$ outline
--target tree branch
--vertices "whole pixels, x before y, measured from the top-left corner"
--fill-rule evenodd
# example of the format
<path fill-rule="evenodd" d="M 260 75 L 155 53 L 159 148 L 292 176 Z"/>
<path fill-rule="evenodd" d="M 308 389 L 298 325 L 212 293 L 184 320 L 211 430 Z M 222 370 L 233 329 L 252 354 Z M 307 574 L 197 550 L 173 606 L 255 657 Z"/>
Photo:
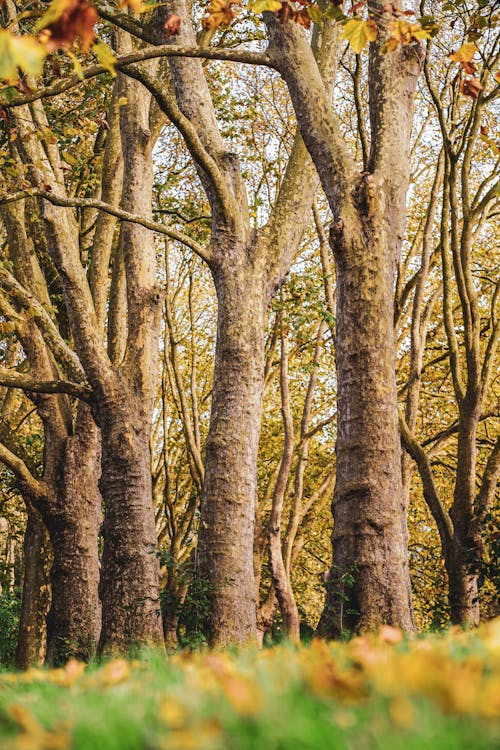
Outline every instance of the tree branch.
<path fill-rule="evenodd" d="M 92 401 L 92 393 L 91 389 L 83 385 L 64 380 L 58 381 L 39 381 L 33 378 L 29 375 L 25 375 L 16 371 L 0 368 L 0 385 L 9 387 L 18 388 L 24 391 L 39 393 L 53 394 L 64 393 L 88 402 Z"/>
<path fill-rule="evenodd" d="M 115 67 L 119 70 L 124 70 L 130 65 L 152 59 L 168 57 L 183 57 L 235 62 L 269 67 L 274 69 L 275 65 L 269 54 L 240 49 L 220 49 L 209 47 L 163 45 L 159 46 L 148 46 L 139 51 L 130 54 L 117 57 Z M 109 68 L 98 64 L 85 67 L 79 76 L 75 74 L 37 91 L 27 94 L 17 96 L 3 106 L 16 107 L 41 99 L 55 96 L 65 92 L 81 84 L 83 80 L 87 80 L 102 74 L 109 73 Z"/>
<path fill-rule="evenodd" d="M 42 197 L 57 206 L 79 208 L 92 208 L 103 211 L 116 217 L 122 221 L 138 224 L 158 233 L 165 235 L 187 246 L 208 263 L 211 258 L 209 251 L 184 233 L 166 225 L 123 210 L 99 200 L 88 198 L 65 198 L 40 189 L 31 189 L 27 191 L 22 191 L 0 199 L 0 205 L 24 199 L 31 196 Z"/>

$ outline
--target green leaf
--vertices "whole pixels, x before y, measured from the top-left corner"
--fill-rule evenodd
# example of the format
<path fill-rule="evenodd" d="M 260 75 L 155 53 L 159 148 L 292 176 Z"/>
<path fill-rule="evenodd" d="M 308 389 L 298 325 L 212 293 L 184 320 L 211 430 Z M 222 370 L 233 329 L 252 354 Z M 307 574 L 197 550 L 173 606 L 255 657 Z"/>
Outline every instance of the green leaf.
<path fill-rule="evenodd" d="M 343 12 L 341 6 L 330 5 L 326 11 L 326 15 L 327 17 L 340 22 L 347 20 L 347 18 Z"/>
<path fill-rule="evenodd" d="M 316 5 L 312 5 L 307 8 L 307 12 L 312 21 L 318 24 L 322 22 L 323 18 L 323 14 L 321 9 Z"/>
<path fill-rule="evenodd" d="M 356 18 L 348 20 L 345 24 L 341 38 L 349 41 L 351 47 L 356 54 L 360 54 L 361 52 L 368 43 L 376 40 L 378 33 L 376 25 L 374 21 L 370 19 L 366 21 Z"/>

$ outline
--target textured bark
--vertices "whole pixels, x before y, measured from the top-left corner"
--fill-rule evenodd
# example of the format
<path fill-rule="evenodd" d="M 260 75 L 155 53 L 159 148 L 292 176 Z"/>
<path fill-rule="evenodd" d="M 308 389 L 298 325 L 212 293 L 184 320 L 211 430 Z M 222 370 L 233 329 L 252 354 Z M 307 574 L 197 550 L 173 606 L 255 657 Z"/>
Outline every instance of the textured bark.
<path fill-rule="evenodd" d="M 99 432 L 86 405 L 80 405 L 76 423 L 75 434 L 67 439 L 56 503 L 44 515 L 53 547 L 53 563 L 51 572 L 52 602 L 47 624 L 47 660 L 51 663 L 60 663 L 72 658 L 87 661 L 94 655 L 99 636 L 101 620 L 101 610 L 98 594 L 99 573 L 98 536 L 101 519 L 101 498 L 98 486 L 99 468 Z"/>
<path fill-rule="evenodd" d="M 444 549 L 445 565 L 448 577 L 448 583 L 449 589 L 448 596 L 450 607 L 450 617 L 452 623 L 472 627 L 478 626 L 480 619 L 478 582 L 478 575 L 473 569 L 470 562 L 470 551 L 465 550 L 459 542 L 455 539 L 452 545 Z"/>
<path fill-rule="evenodd" d="M 402 494 L 393 334 L 395 268 L 405 227 L 405 204 L 409 167 L 409 141 L 413 116 L 413 99 L 420 66 L 418 45 L 382 55 L 376 44 L 371 45 L 369 71 L 371 142 L 368 169 L 360 174 L 345 142 L 332 104 L 304 34 L 293 24 L 280 24 L 269 14 L 265 15 L 270 41 L 269 51 L 288 86 L 302 136 L 315 165 L 335 219 L 330 239 L 335 255 L 337 284 L 337 325 L 336 334 L 338 405 L 337 472 L 333 509 L 334 521 L 333 543 L 334 563 L 329 578 L 326 605 L 317 632 L 336 637 L 344 629 L 371 630 L 384 622 L 407 630 L 414 630 L 407 557 L 406 524 Z M 382 4 L 374 1 L 371 8 L 376 22 L 384 24 Z"/>
<path fill-rule="evenodd" d="M 143 404 L 138 394 L 132 394 L 124 381 L 120 394 L 116 394 L 107 414 L 103 414 L 101 424 L 103 445 L 100 487 L 105 503 L 105 518 L 103 528 L 104 545 L 100 589 L 103 611 L 100 652 L 125 652 L 130 648 L 141 644 L 158 645 L 163 641 L 159 595 L 159 566 L 152 500 L 149 437 L 149 423 L 143 418 Z"/>
<path fill-rule="evenodd" d="M 50 585 L 51 547 L 48 533 L 38 512 L 28 505 L 28 516 L 24 539 L 24 570 L 21 609 L 15 662 L 18 669 L 25 669 L 42 664 L 45 659 L 47 640 L 46 618 L 49 610 L 51 596 Z"/>
<path fill-rule="evenodd" d="M 449 514 L 453 523 L 454 541 L 451 551 L 444 548 L 446 569 L 448 574 L 451 623 L 478 626 L 480 618 L 478 581 L 478 574 L 483 555 L 483 546 L 481 525 L 476 517 L 482 514 L 476 499 L 477 455 L 477 431 L 481 410 L 479 394 L 469 386 L 468 391 L 461 404 L 457 448 L 457 465 L 453 501 Z"/>
<path fill-rule="evenodd" d="M 103 611 L 100 652 L 124 652 L 140 644 L 161 645 L 163 637 L 159 593 L 159 563 L 152 494 L 150 435 L 160 318 L 160 297 L 155 278 L 155 251 L 152 237 L 144 227 L 128 223 L 122 225 L 120 243 L 127 282 L 127 302 L 128 326 L 125 346 L 116 345 L 116 352 L 123 350 L 123 361 L 116 361 L 111 384 L 103 398 L 98 400 L 97 409 L 102 435 L 102 471 L 100 487 L 105 504 L 103 532 L 104 542 L 100 588 Z M 152 193 L 152 147 L 154 140 L 149 129 L 151 95 L 136 82 L 119 76 L 120 94 L 127 98 L 127 106 L 120 109 L 120 125 L 124 169 L 122 207 L 147 217 L 151 215 Z M 131 43 L 124 39 L 125 49 Z"/>
<path fill-rule="evenodd" d="M 338 389 L 337 474 L 333 505 L 334 527 L 332 538 L 334 561 L 327 588 L 327 600 L 319 631 L 329 635 L 341 635 L 344 629 L 361 631 L 374 629 L 382 623 L 390 623 L 412 631 L 411 600 L 407 560 L 406 537 L 402 522 L 404 518 L 393 335 L 393 264 L 382 243 L 373 238 L 371 244 L 345 243 L 338 235 L 333 238 L 337 264 L 337 369 Z"/>
<path fill-rule="evenodd" d="M 202 518 L 199 535 L 199 561 L 201 576 L 210 581 L 211 592 L 210 641 L 219 645 L 254 642 L 256 638 L 256 610 L 253 562 L 253 538 L 257 484 L 256 467 L 261 416 L 264 363 L 264 313 L 262 281 L 249 264 L 244 274 L 214 276 L 219 299 L 215 373 L 210 428 L 206 449 L 206 466 L 202 500 Z"/>
<path fill-rule="evenodd" d="M 285 564 L 282 548 L 282 540 L 281 531 L 283 505 L 293 457 L 294 443 L 293 418 L 291 411 L 288 378 L 288 342 L 281 322 L 280 392 L 281 390 L 281 407 L 284 429 L 284 446 L 278 475 L 273 495 L 272 509 L 269 524 L 269 559 L 273 586 L 278 600 L 283 619 L 284 631 L 287 637 L 296 642 L 300 641 L 300 619 L 290 580 L 290 567 Z"/>
<path fill-rule="evenodd" d="M 68 397 L 61 395 L 31 395 L 44 426 L 44 452 L 40 491 L 34 491 L 21 477 L 20 488 L 29 509 L 33 506 L 39 512 L 50 537 L 53 554 L 50 574 L 52 593 L 50 612 L 47 621 L 47 659 L 51 662 L 61 662 L 72 656 L 88 660 L 94 653 L 100 626 L 100 607 L 98 597 L 98 535 L 101 516 L 101 499 L 97 485 L 99 466 L 99 433 L 87 406 L 80 403 L 74 419 Z M 4 208 L 2 215 L 9 241 L 9 251 L 19 279 L 27 289 L 33 290 L 44 304 L 50 304 L 48 293 L 25 223 L 25 205 L 20 203 Z M 18 333 L 33 373 L 50 381 L 58 372 L 54 359 L 41 334 L 33 317 L 27 316 L 18 326 Z M 42 595 L 28 566 L 32 561 L 28 555 L 26 571 L 18 657 L 19 665 L 31 659 L 31 648 L 27 642 L 28 635 L 36 631 L 43 633 L 35 597 Z M 38 469 L 25 457 L 34 477 Z M 13 444 L 11 448 L 21 455 L 21 446 Z M 29 513 L 28 532 L 33 521 Z M 10 436 L 2 434 L 2 442 Z"/>

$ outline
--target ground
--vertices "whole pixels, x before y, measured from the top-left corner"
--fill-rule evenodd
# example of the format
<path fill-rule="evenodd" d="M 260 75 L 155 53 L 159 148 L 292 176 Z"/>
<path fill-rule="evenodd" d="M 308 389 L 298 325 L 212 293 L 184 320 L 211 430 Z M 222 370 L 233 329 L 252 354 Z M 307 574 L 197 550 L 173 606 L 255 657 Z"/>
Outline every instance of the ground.
<path fill-rule="evenodd" d="M 167 658 L 158 653 L 149 653 L 136 660 L 115 659 L 100 666 L 69 662 L 65 668 L 51 670 L 33 669 L 23 673 L 0 672 L 0 747 L 9 750 L 317 750 L 457 750 L 500 749 L 500 619 L 470 633 L 454 629 L 445 634 L 405 639 L 396 629 L 384 628 L 376 635 L 354 638 L 348 643 L 327 643 L 316 641 L 300 647 L 281 645 L 260 651 L 179 653 Z"/>

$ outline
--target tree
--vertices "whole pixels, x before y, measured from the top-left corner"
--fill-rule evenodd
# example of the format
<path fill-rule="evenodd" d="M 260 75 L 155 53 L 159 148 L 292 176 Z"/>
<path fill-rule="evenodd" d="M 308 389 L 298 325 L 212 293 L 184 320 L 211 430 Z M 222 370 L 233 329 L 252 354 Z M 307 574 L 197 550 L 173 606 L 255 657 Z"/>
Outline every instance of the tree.
<path fill-rule="evenodd" d="M 384 622 L 412 630 L 413 624 L 402 495 L 393 326 L 393 291 L 396 263 L 404 233 L 406 191 L 408 182 L 409 142 L 413 116 L 413 100 L 422 58 L 417 41 L 387 54 L 380 49 L 389 18 L 381 3 L 372 3 L 368 14 L 381 35 L 371 44 L 368 70 L 371 135 L 370 152 L 360 172 L 343 139 L 336 116 L 304 32 L 291 22 L 280 23 L 272 14 L 265 15 L 270 41 L 268 52 L 288 85 L 301 133 L 315 163 L 334 218 L 329 238 L 336 260 L 337 298 L 336 344 L 338 396 L 337 476 L 333 508 L 334 524 L 333 538 L 334 562 L 329 583 L 329 593 L 319 632 L 340 635 L 341 577 L 356 569 L 354 584 L 349 590 L 348 615 L 343 622 L 348 629 L 367 630 Z"/>
<path fill-rule="evenodd" d="M 415 437 L 415 421 L 402 420 L 403 439 L 406 447 L 418 466 L 426 499 L 439 531 L 448 576 L 451 617 L 453 622 L 474 625 L 480 623 L 478 577 L 486 560 L 484 533 L 491 513 L 500 471 L 500 438 L 487 439 L 488 448 L 481 450 L 481 423 L 498 413 L 497 404 L 491 402 L 489 392 L 497 367 L 499 331 L 498 316 L 499 285 L 494 276 L 486 248 L 482 246 L 498 210 L 498 169 L 496 157 L 498 149 L 488 130 L 489 105 L 499 90 L 491 73 L 499 61 L 498 40 L 487 27 L 481 39 L 482 68 L 477 79 L 480 87 L 469 100 L 457 95 L 457 89 L 463 92 L 467 75 L 478 73 L 478 65 L 474 61 L 478 48 L 476 42 L 469 42 L 476 27 L 477 15 L 467 6 L 462 12 L 454 29 L 454 38 L 462 46 L 445 62 L 436 60 L 430 48 L 425 63 L 426 81 L 435 110 L 443 145 L 440 168 L 433 191 L 435 204 L 438 190 L 442 190 L 439 238 L 443 283 L 443 321 L 447 343 L 449 368 L 457 414 L 456 422 L 440 433 L 423 441 Z M 432 462 L 433 455 L 455 434 L 453 500 L 448 508 L 438 488 Z M 461 72 L 439 91 L 431 63 L 453 70 L 460 64 Z M 415 364 L 414 382 L 419 379 L 419 365 Z"/>

